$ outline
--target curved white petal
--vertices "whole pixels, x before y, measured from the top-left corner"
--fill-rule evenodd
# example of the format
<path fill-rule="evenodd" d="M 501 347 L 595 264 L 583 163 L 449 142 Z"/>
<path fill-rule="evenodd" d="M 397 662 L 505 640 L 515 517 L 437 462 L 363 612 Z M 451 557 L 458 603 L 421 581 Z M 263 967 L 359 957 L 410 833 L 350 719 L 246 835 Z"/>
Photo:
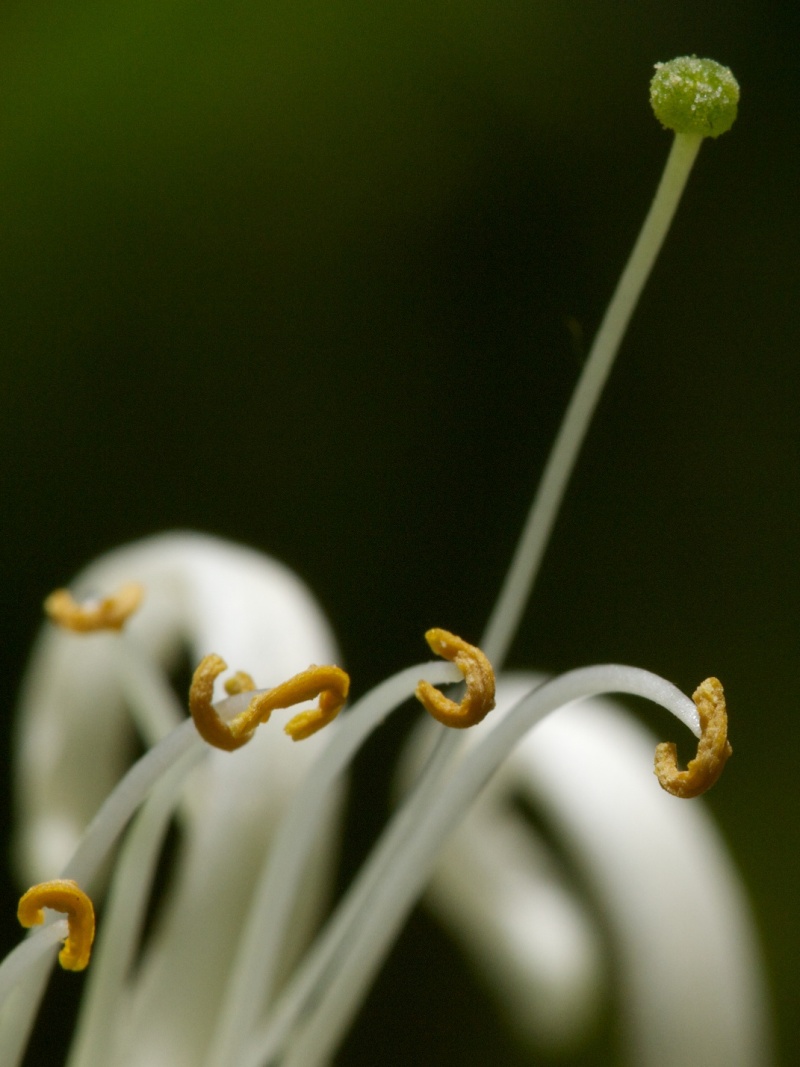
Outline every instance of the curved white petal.
<path fill-rule="evenodd" d="M 612 937 L 628 1061 L 639 1067 L 677 1067 L 698 1062 L 707 1067 L 753 1067 L 770 1062 L 760 958 L 739 879 L 702 803 L 681 801 L 662 792 L 653 774 L 654 738 L 611 700 L 596 699 L 565 707 L 528 734 L 475 805 L 435 874 L 430 897 L 433 907 L 495 977 L 507 971 L 500 989 L 508 1012 L 523 1012 L 517 1027 L 550 1040 L 586 1017 L 591 938 L 586 937 L 569 897 L 547 866 L 536 870 L 530 840 L 512 857 L 505 840 L 526 835 L 512 804 L 521 799 L 536 805 L 595 898 Z M 498 710 L 470 734 L 472 743 L 540 680 L 531 675 L 504 676 L 498 688 Z M 548 896 L 558 903 L 547 912 L 532 914 Z M 543 1006 L 562 1016 L 542 1023 Z M 550 993 L 542 991 L 541 979 L 553 983 Z M 522 897 L 526 881 L 530 904 L 526 909 Z M 523 958 L 526 952 L 541 954 L 538 961 Z M 501 889 L 506 883 L 516 887 L 512 895 Z M 551 943 L 541 936 L 549 924 Z"/>
<path fill-rule="evenodd" d="M 136 1034 L 119 1063 L 197 1067 L 208 1039 L 254 883 L 285 801 L 307 771 L 325 735 L 294 744 L 276 724 L 260 729 L 248 745 L 234 753 L 211 751 L 194 786 L 192 808 L 175 877 L 159 925 L 125 1007 Z M 124 640 L 136 641 L 145 654 L 166 665 L 186 646 L 193 660 L 215 650 L 234 668 L 250 670 L 259 686 L 272 686 L 314 663 L 336 662 L 333 634 L 309 592 L 289 570 L 258 553 L 207 536 L 178 533 L 151 538 L 113 552 L 90 566 L 72 585 L 76 593 L 111 592 L 125 580 L 143 583 L 147 597 L 138 614 L 128 624 Z M 40 640 L 24 688 L 20 718 L 18 788 L 21 833 L 16 852 L 25 877 L 36 880 L 57 871 L 77 843 L 78 836 L 125 766 L 132 732 L 126 711 L 115 635 L 77 636 L 48 627 Z M 325 886 L 325 878 L 308 878 L 308 885 Z M 307 932 L 307 922 L 297 921 L 300 934 Z M 327 851 L 321 848 L 318 862 L 324 866 Z M 302 904 L 310 915 L 314 900 Z"/>
<path fill-rule="evenodd" d="M 506 796 L 502 783 L 493 784 L 447 842 L 426 898 L 474 962 L 476 973 L 496 1001 L 498 1008 L 523 1041 L 561 1051 L 580 1045 L 595 1018 L 603 989 L 604 968 L 602 939 L 578 894 L 570 886 L 564 872 Z"/>

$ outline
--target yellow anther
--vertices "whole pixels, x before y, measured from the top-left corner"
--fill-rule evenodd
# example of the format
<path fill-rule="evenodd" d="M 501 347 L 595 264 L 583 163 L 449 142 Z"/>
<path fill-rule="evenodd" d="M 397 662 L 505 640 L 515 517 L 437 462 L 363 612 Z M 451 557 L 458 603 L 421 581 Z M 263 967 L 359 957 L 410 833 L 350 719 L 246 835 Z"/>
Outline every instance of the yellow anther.
<path fill-rule="evenodd" d="M 61 627 L 81 633 L 87 633 L 105 629 L 121 630 L 127 620 L 140 607 L 144 594 L 143 586 L 132 582 L 124 584 L 114 595 L 102 599 L 77 602 L 68 589 L 57 589 L 47 597 L 44 603 L 44 609 L 50 620 Z"/>
<path fill-rule="evenodd" d="M 732 755 L 732 749 L 727 739 L 727 717 L 725 697 L 721 683 L 713 677 L 702 682 L 692 696 L 699 714 L 701 733 L 696 757 L 689 762 L 686 771 L 678 770 L 676 745 L 666 742 L 658 745 L 655 754 L 655 772 L 662 787 L 671 794 L 683 798 L 693 798 L 703 793 L 717 781 L 727 760 Z"/>
<path fill-rule="evenodd" d="M 311 667 L 278 686 L 253 697 L 247 708 L 227 721 L 221 719 L 212 702 L 214 681 L 228 666 L 219 656 L 209 655 L 204 658 L 195 671 L 190 690 L 189 699 L 190 710 L 198 731 L 205 741 L 214 746 L 231 752 L 249 741 L 257 726 L 268 721 L 272 711 L 289 707 L 319 697 L 319 705 L 315 710 L 298 713 L 285 725 L 285 732 L 295 741 L 309 737 L 334 719 L 345 703 L 349 690 L 349 676 L 341 669 L 332 665 Z"/>
<path fill-rule="evenodd" d="M 66 914 L 68 921 L 68 935 L 59 954 L 59 962 L 65 970 L 82 971 L 89 962 L 95 931 L 95 918 L 92 902 L 73 880 L 59 879 L 38 884 L 30 888 L 20 899 L 17 912 L 19 923 L 27 928 L 44 922 L 44 907 Z"/>
<path fill-rule="evenodd" d="M 255 683 L 251 675 L 244 671 L 240 671 L 224 682 L 224 688 L 226 693 L 231 696 L 241 693 L 253 691 L 257 688 Z"/>
<path fill-rule="evenodd" d="M 425 637 L 432 651 L 443 658 L 454 663 L 464 676 L 467 691 L 459 705 L 455 703 L 426 681 L 420 681 L 415 694 L 417 698 L 436 720 L 447 726 L 455 728 L 467 728 L 480 722 L 495 707 L 495 676 L 490 662 L 481 650 L 443 629 L 434 628 L 426 632 Z"/>

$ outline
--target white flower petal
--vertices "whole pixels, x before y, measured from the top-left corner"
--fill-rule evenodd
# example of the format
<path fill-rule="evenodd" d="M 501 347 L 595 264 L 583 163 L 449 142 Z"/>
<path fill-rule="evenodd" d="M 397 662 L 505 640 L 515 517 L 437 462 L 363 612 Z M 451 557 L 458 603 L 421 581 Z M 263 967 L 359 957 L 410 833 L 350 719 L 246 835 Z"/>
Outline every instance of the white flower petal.
<path fill-rule="evenodd" d="M 525 1041 L 551 1049 L 565 1050 L 579 1045 L 595 1018 L 602 993 L 604 973 L 602 940 L 578 895 L 570 888 L 561 869 L 517 811 L 509 803 L 502 784 L 492 785 L 448 841 L 428 892 L 428 901 L 475 962 L 476 973 L 491 993 L 503 1015 Z"/>
<path fill-rule="evenodd" d="M 137 1036 L 119 1062 L 197 1067 L 211 1029 L 253 887 L 279 814 L 325 740 L 323 734 L 295 745 L 276 724 L 258 731 L 251 742 L 236 753 L 211 751 L 193 791 L 192 818 L 188 821 L 175 881 L 126 1010 Z M 146 602 L 128 625 L 125 640 L 136 640 L 148 655 L 167 666 L 185 646 L 194 660 L 213 650 L 225 656 L 233 669 L 249 669 L 260 686 L 274 685 L 314 663 L 335 662 L 336 652 L 330 629 L 307 589 L 286 568 L 252 551 L 201 535 L 167 534 L 118 550 L 90 566 L 75 583 L 75 592 L 111 592 L 124 581 L 138 581 L 146 587 Z M 114 644 L 119 635 L 77 636 L 48 628 L 38 646 L 25 687 L 20 718 L 21 765 L 18 771 L 21 823 L 17 852 L 24 876 L 36 881 L 43 870 L 51 876 L 71 853 L 83 828 L 124 768 L 131 736 Z M 297 921 L 297 936 L 303 937 L 327 880 L 321 873 L 333 848 L 330 844 L 318 852 L 319 877 L 309 879 L 310 895 L 300 906 L 306 917 Z"/>

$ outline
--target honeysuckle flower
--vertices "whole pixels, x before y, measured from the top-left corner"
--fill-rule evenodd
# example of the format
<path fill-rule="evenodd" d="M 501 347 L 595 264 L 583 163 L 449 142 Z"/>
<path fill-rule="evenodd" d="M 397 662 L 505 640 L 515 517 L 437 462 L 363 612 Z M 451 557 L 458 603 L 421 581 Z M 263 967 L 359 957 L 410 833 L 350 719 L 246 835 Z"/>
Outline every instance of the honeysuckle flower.
<path fill-rule="evenodd" d="M 700 684 L 692 700 L 652 672 L 615 664 L 581 668 L 549 680 L 499 674 L 592 411 L 704 135 L 717 136 L 732 120 L 737 95 L 717 65 L 691 58 L 660 66 L 653 84 L 658 116 L 677 131 L 665 176 L 580 379 L 495 611 L 479 647 L 437 626 L 425 636 L 438 659 L 404 668 L 338 714 L 350 690 L 328 625 L 310 593 L 286 568 L 254 552 L 197 534 L 167 534 L 104 556 L 46 602 L 49 619 L 33 657 L 20 701 L 17 780 L 20 818 L 14 855 L 23 880 L 37 882 L 19 902 L 23 925 L 47 921 L 0 965 L 0 1063 L 18 1064 L 59 940 L 62 962 L 79 970 L 88 960 L 93 932 L 91 898 L 106 898 L 69 1067 L 152 1067 L 315 1067 L 330 1062 L 392 940 L 429 880 L 431 903 L 479 965 L 522 1036 L 561 1045 L 588 1026 L 607 975 L 605 941 L 544 840 L 519 819 L 519 803 L 541 805 L 554 836 L 600 904 L 613 946 L 630 1062 L 647 1067 L 700 1061 L 707 1067 L 755 1067 L 769 1060 L 758 956 L 738 880 L 708 817 L 684 800 L 715 782 L 730 752 L 724 694 L 715 678 Z M 363 868 L 323 926 L 319 917 L 329 888 L 341 786 L 351 760 L 377 725 L 413 694 L 431 715 L 407 763 L 403 800 Z M 595 698 L 607 692 L 640 696 L 672 712 L 699 740 L 697 756 L 680 772 L 669 744 L 658 748 L 652 776 L 652 745 L 619 709 Z M 142 938 L 144 920 L 167 830 L 174 819 L 181 835 L 151 933 Z M 185 655 L 194 669 L 186 714 L 168 679 Z M 291 706 L 285 737 L 271 719 Z M 220 687 L 227 663 L 239 671 Z M 146 751 L 133 762 L 136 740 Z M 438 687 L 459 684 L 449 697 Z"/>

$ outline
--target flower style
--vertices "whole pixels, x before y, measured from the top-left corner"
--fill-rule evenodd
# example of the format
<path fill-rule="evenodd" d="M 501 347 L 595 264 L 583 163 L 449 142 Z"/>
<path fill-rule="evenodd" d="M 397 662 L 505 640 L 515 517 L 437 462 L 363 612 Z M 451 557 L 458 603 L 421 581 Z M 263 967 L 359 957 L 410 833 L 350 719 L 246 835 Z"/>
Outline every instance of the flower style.
<path fill-rule="evenodd" d="M 16 773 L 20 815 L 14 854 L 22 878 L 38 883 L 19 902 L 23 924 L 42 924 L 42 909 L 68 914 L 46 922 L 0 964 L 0 1063 L 19 1063 L 58 942 L 65 966 L 84 967 L 92 944 L 91 898 L 106 897 L 68 1067 L 153 1067 L 315 1067 L 329 1062 L 409 910 L 430 882 L 429 903 L 464 946 L 522 1040 L 564 1047 L 588 1030 L 607 980 L 602 939 L 562 865 L 521 809 L 535 805 L 602 910 L 615 951 L 627 1059 L 639 1067 L 702 1063 L 711 1067 L 757 1067 L 769 1060 L 758 954 L 738 879 L 704 809 L 681 801 L 714 783 L 730 753 L 724 695 L 717 679 L 707 679 L 690 699 L 654 673 L 615 664 L 581 668 L 552 679 L 500 672 L 597 398 L 705 132 L 722 133 L 715 94 L 720 75 L 692 57 L 673 73 L 684 111 L 702 97 L 704 131 L 678 129 L 665 177 L 590 355 L 545 472 L 515 558 L 480 648 L 438 627 L 425 635 L 438 659 L 403 669 L 339 713 L 350 692 L 331 630 L 309 591 L 285 567 L 253 551 L 199 534 L 172 533 L 151 538 L 108 554 L 47 600 L 48 622 L 35 650 L 21 699 Z M 321 926 L 333 866 L 343 778 L 366 737 L 397 707 L 415 694 L 429 714 L 408 750 L 397 811 L 350 889 Z M 657 747 L 656 782 L 650 769 L 654 742 L 605 693 L 641 696 L 674 713 L 699 740 L 697 757 L 681 772 L 669 743 Z M 151 931 L 142 933 L 167 830 L 175 821 L 181 837 Z M 168 680 L 185 653 L 195 665 L 187 717 Z M 240 670 L 214 695 L 226 665 L 222 654 Z M 271 716 L 292 707 L 283 737 Z M 723 105 L 730 108 L 730 80 L 724 79 Z M 658 69 L 658 94 L 672 82 Z M 137 737 L 146 753 L 130 762 Z M 453 700 L 437 687 L 459 684 Z"/>

